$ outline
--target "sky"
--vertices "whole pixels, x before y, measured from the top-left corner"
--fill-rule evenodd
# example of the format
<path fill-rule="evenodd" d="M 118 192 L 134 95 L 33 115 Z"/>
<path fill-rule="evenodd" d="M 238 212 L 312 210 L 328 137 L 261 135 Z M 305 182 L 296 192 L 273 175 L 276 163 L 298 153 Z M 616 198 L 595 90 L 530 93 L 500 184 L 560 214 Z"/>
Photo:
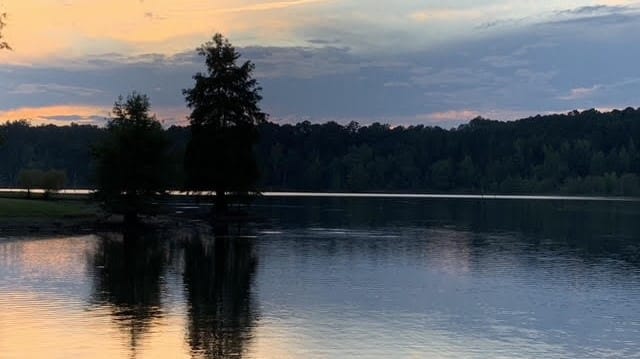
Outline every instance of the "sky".
<path fill-rule="evenodd" d="M 192 75 L 205 69 L 203 60 L 194 50 L 218 32 L 228 37 L 245 59 L 256 63 L 255 75 L 263 89 L 262 107 L 273 122 L 349 122 L 454 127 L 477 116 L 501 120 L 511 120 L 541 114 L 593 108 L 602 110 L 640 106 L 640 47 L 636 44 L 640 27 L 640 3 L 632 1 L 587 1 L 421 0 L 115 0 L 0 0 L 0 10 L 7 14 L 3 37 L 14 49 L 0 51 L 0 122 L 27 118 L 34 124 L 104 123 L 117 97 L 137 90 L 150 96 L 153 112 L 165 125 L 186 124 L 188 112 L 181 91 L 193 85 Z"/>

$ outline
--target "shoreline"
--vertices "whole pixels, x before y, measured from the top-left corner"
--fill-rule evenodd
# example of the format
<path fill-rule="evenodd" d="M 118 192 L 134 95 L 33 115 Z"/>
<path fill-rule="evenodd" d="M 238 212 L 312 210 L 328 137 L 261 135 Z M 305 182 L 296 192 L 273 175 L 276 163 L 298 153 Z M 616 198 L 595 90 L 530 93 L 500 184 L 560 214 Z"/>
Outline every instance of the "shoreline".
<path fill-rule="evenodd" d="M 41 213 L 22 215 L 14 213 L 0 217 L 0 238 L 26 236 L 88 234 L 123 230 L 122 216 L 103 213 L 94 203 L 87 202 L 83 192 L 77 197 L 62 194 L 62 197 L 54 197 L 47 201 L 35 198 L 28 199 L 15 196 L 17 189 L 11 192 L 14 196 L 3 197 L 0 188 L 0 203 L 3 198 L 30 204 Z M 640 202 L 640 198 L 624 197 L 566 196 L 493 195 L 449 194 L 409 194 L 385 193 L 272 192 L 266 192 L 260 195 L 266 199 L 285 198 L 387 199 L 482 200 L 506 200 L 557 201 L 617 203 L 629 203 Z M 141 228 L 160 230 L 204 225 L 216 226 L 207 215 L 210 203 L 175 203 L 169 206 L 155 215 L 141 216 Z M 40 206 L 54 204 L 75 203 L 80 205 L 81 214 L 77 211 L 71 215 L 61 215 L 48 212 L 42 213 Z M 197 196 L 186 196 L 169 196 L 170 199 L 188 198 L 197 200 Z M 232 216 L 228 218 L 219 218 L 221 222 L 240 220 Z"/>
<path fill-rule="evenodd" d="M 393 192 L 321 192 L 299 191 L 263 191 L 258 196 L 267 197 L 315 197 L 338 198 L 405 198 L 428 199 L 473 199 L 496 200 L 557 200 L 580 201 L 607 201 L 640 202 L 640 197 L 592 195 L 573 195 L 551 194 L 498 194 L 456 193 L 415 193 Z M 64 189 L 51 194 L 51 199 L 88 199 L 95 190 L 89 189 Z M 191 192 L 171 190 L 167 192 L 167 197 L 180 198 L 196 198 L 204 196 L 215 196 L 214 192 Z M 9 188 L 0 188 L 0 197 L 28 199 L 21 196 L 27 193 L 27 189 Z M 44 190 L 31 190 L 32 195 L 37 195 L 33 199 L 38 199 L 44 194 Z"/>

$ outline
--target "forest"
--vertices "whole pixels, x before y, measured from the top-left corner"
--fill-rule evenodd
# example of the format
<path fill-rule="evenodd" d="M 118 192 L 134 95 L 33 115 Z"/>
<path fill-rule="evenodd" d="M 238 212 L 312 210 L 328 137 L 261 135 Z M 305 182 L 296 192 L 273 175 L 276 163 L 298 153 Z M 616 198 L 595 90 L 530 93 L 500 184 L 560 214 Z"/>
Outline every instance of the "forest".
<path fill-rule="evenodd" d="M 541 116 L 506 122 L 478 118 L 452 129 L 424 126 L 395 126 L 377 123 L 364 126 L 354 123 L 343 125 L 333 122 L 314 124 L 307 121 L 295 124 L 262 123 L 258 127 L 259 142 L 254 147 L 260 174 L 258 188 L 263 191 L 324 191 L 454 193 L 551 194 L 570 194 L 635 196 L 640 194 L 640 152 L 636 144 L 640 139 L 640 109 L 628 108 L 609 112 L 593 110 Z M 89 125 L 56 126 L 52 125 L 32 126 L 26 121 L 16 121 L 0 125 L 0 187 L 18 187 L 21 172 L 27 170 L 64 171 L 68 188 L 93 188 L 95 181 L 92 149 L 105 135 L 105 128 Z M 174 126 L 163 130 L 169 140 L 170 181 L 172 189 L 184 188 L 184 155 L 190 136 L 190 128 Z"/>

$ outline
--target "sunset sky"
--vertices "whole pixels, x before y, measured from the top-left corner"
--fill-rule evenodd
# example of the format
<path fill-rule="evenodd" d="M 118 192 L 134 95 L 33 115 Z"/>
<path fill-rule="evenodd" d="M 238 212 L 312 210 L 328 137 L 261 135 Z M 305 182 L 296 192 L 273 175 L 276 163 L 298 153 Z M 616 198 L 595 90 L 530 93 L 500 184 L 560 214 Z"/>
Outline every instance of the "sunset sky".
<path fill-rule="evenodd" d="M 0 9 L 8 14 L 3 34 L 14 50 L 0 52 L 0 120 L 31 119 L 33 123 L 103 123 L 117 96 L 136 90 L 150 95 L 154 113 L 167 125 L 184 122 L 187 112 L 181 90 L 192 85 L 191 75 L 204 68 L 194 49 L 217 32 L 223 33 L 256 68 L 256 75 L 263 88 L 263 108 L 275 122 L 328 121 L 370 123 L 376 121 L 397 124 L 422 124 L 452 127 L 479 115 L 503 121 L 543 113 L 592 108 L 604 109 L 640 106 L 640 49 L 637 45 L 637 35 L 640 31 L 640 3 L 629 1 L 516 1 L 494 0 L 424 1 L 356 0 L 215 0 L 0 0 Z"/>

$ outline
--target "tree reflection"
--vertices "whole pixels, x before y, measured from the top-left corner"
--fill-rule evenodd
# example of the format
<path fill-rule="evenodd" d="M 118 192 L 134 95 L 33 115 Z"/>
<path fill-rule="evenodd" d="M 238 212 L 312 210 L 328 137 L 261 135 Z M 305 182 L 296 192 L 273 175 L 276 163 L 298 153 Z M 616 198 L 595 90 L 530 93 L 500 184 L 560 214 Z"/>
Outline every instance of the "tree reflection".
<path fill-rule="evenodd" d="M 215 358 L 241 357 L 249 340 L 256 316 L 251 293 L 251 287 L 257 263 L 251 239 L 228 235 L 227 227 L 217 228 L 215 236 L 205 235 L 194 235 L 185 242 L 184 261 L 184 279 L 186 296 L 189 304 L 188 319 L 188 340 L 194 357 Z"/>
<path fill-rule="evenodd" d="M 109 308 L 119 328 L 125 332 L 130 338 L 130 347 L 134 356 L 142 338 L 149 330 L 154 320 L 162 315 L 160 295 L 162 290 L 161 279 L 166 267 L 166 248 L 163 243 L 156 238 L 145 238 L 136 233 L 128 233 L 122 234 L 106 234 L 101 236 L 94 255 L 90 259 L 90 267 L 97 271 L 93 277 L 93 300 L 99 305 Z"/>

